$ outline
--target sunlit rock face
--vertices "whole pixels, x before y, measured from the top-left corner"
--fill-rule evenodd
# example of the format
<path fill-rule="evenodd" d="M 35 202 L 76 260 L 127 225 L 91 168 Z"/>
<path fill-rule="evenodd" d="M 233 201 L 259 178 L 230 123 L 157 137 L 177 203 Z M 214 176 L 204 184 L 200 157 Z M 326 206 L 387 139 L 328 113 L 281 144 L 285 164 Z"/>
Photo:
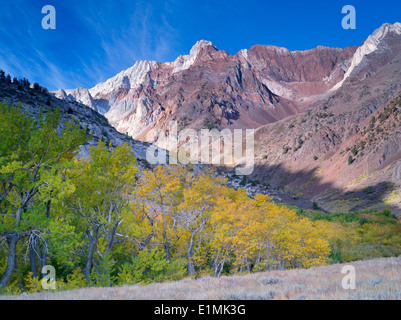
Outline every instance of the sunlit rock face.
<path fill-rule="evenodd" d="M 176 121 L 179 126 L 198 129 L 207 127 L 226 128 L 256 128 L 304 111 L 314 102 L 324 99 L 363 69 L 372 53 L 379 52 L 383 54 L 391 51 L 394 39 L 400 39 L 400 23 L 384 25 L 377 30 L 359 47 L 355 46 L 342 49 L 337 48 L 319 47 L 304 51 L 290 51 L 284 48 L 267 45 L 256 45 L 249 49 L 240 50 L 235 56 L 219 50 L 209 41 L 201 40 L 195 44 L 188 55 L 178 57 L 174 62 L 160 63 L 152 61 L 138 61 L 133 66 L 91 89 L 60 90 L 55 93 L 59 98 L 78 101 L 103 114 L 118 131 L 138 139 L 147 139 L 150 130 L 159 129 L 168 134 L 169 121 Z"/>

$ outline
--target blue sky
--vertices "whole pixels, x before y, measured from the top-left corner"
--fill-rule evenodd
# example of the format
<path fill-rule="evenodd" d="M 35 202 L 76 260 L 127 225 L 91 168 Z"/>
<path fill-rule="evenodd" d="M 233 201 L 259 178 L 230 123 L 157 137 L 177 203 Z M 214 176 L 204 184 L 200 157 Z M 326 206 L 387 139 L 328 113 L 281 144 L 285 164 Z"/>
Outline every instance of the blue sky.
<path fill-rule="evenodd" d="M 232 54 L 256 44 L 270 44 L 285 47 L 291 50 L 303 50 L 313 48 L 319 45 L 335 47 L 358 45 L 386 21 L 392 23 L 401 21 L 401 0 L 360 0 L 356 1 L 342 0 L 306 0 L 302 1 L 238 0 L 150 0 L 146 1 L 126 0 L 103 1 L 87 0 L 13 0 L 2 3 L 0 11 L 0 68 L 17 77 L 27 77 L 32 82 L 37 82 L 53 90 L 60 88 L 92 87 L 131 66 L 138 60 L 174 61 L 178 55 L 187 54 L 196 41 L 203 39 L 212 41 L 218 48 Z M 342 7 L 349 4 L 356 7 L 357 30 L 345 30 L 341 28 Z M 44 30 L 40 24 L 44 16 L 41 12 L 43 5 L 52 4 L 56 9 L 56 30 Z"/>

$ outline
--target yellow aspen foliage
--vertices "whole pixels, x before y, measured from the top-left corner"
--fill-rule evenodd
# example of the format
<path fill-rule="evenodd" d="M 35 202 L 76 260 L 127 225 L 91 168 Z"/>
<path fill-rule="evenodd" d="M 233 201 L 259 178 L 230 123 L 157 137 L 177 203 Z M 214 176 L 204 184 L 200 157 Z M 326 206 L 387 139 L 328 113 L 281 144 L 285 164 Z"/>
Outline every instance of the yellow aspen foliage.
<path fill-rule="evenodd" d="M 24 279 L 24 286 L 27 292 L 30 293 L 34 293 L 42 291 L 43 289 L 41 281 L 38 277 L 33 277 L 32 274 L 33 276 L 32 272 L 29 272 L 27 276 Z"/>
<path fill-rule="evenodd" d="M 328 240 L 331 245 L 338 247 L 349 246 L 354 245 L 361 240 L 360 234 L 357 232 L 357 228 L 355 228 L 354 224 L 346 225 L 342 223 L 338 222 L 333 222 L 325 220 L 319 220 L 314 222 L 321 235 L 327 240 Z"/>
<path fill-rule="evenodd" d="M 388 245 L 392 246 L 396 248 L 401 248 L 401 238 L 400 234 L 394 232 L 394 226 L 390 225 L 380 225 L 377 223 L 365 223 L 358 231 L 362 238 L 362 243 L 371 243 L 383 246 Z"/>
<path fill-rule="evenodd" d="M 309 219 L 298 217 L 294 211 L 271 202 L 269 197 L 264 195 L 256 195 L 254 200 L 247 197 L 243 189 L 233 193 L 231 199 L 217 210 L 213 222 L 214 230 L 212 243 L 215 262 L 216 266 L 215 273 L 221 272 L 222 264 L 229 263 L 239 270 L 248 271 L 252 268 L 260 270 L 279 268 L 278 269 L 316 266 L 327 263 L 330 250 L 329 243 L 320 235 L 318 230 Z"/>

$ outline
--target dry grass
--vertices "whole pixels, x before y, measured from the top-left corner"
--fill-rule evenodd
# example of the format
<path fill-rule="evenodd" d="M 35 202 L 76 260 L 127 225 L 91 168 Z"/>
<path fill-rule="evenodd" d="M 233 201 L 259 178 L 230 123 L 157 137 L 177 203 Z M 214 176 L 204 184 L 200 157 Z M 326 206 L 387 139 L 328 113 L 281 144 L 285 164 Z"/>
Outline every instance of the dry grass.
<path fill-rule="evenodd" d="M 356 290 L 346 290 L 342 288 L 342 280 L 345 275 L 340 272 L 345 264 L 340 264 L 316 268 L 281 271 L 274 271 L 238 276 L 222 277 L 218 279 L 205 277 L 197 280 L 185 279 L 177 282 L 155 283 L 144 286 L 138 285 L 108 288 L 87 288 L 78 290 L 52 293 L 48 292 L 29 295 L 13 296 L 4 296 L 0 299 L 65 299 L 96 300 L 105 299 L 138 300 L 163 300 L 167 299 L 178 300 L 190 299 L 203 300 L 214 299 L 231 300 L 242 299 L 261 300 L 276 299 L 331 300 L 358 299 L 401 300 L 401 257 L 396 258 L 386 258 L 350 263 L 356 269 Z"/>

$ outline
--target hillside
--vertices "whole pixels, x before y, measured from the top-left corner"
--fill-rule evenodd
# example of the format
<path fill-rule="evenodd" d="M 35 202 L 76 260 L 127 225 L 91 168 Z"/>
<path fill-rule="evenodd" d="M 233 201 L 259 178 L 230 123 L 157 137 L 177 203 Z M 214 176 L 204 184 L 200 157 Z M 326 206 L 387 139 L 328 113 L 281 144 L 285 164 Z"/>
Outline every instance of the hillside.
<path fill-rule="evenodd" d="M 338 264 L 308 269 L 263 272 L 249 275 L 224 277 L 218 279 L 206 277 L 195 280 L 191 279 L 185 279 L 177 282 L 153 283 L 145 286 L 139 285 L 108 288 L 89 288 L 64 292 L 27 294 L 16 296 L 0 296 L 0 299 L 45 300 L 73 300 L 77 299 L 82 300 L 186 300 L 287 300 L 355 300 L 401 300 L 401 257 L 397 258 L 386 258 L 364 261 L 353 262 L 356 272 L 356 290 L 343 290 L 342 285 L 342 280 L 345 275 L 341 272 L 345 264 Z"/>
<path fill-rule="evenodd" d="M 0 102 L 6 102 L 10 105 L 16 105 L 21 103 L 21 109 L 37 120 L 39 113 L 42 107 L 44 114 L 59 107 L 61 118 L 61 127 L 69 120 L 73 118 L 79 122 L 81 128 L 86 128 L 87 135 L 92 136 L 89 142 L 81 147 L 77 157 L 80 158 L 86 158 L 89 154 L 89 150 L 91 146 L 97 145 L 100 140 L 110 144 L 114 147 L 127 143 L 132 146 L 132 150 L 139 161 L 140 166 L 146 165 L 146 150 L 150 144 L 135 140 L 128 136 L 120 133 L 115 128 L 111 126 L 106 118 L 83 104 L 73 101 L 69 101 L 61 100 L 48 93 L 46 89 L 39 86 L 35 88 L 23 86 L 5 81 L 0 81 Z"/>
<path fill-rule="evenodd" d="M 328 211 L 343 211 L 367 208 L 379 209 L 388 206 L 396 213 L 400 213 L 400 184 L 399 175 L 401 124 L 400 110 L 401 68 L 400 41 L 391 43 L 392 52 L 382 51 L 369 54 L 369 61 L 381 62 L 374 65 L 367 63 L 342 84 L 342 87 L 318 103 L 312 104 L 306 112 L 259 128 L 256 135 L 256 158 L 257 168 L 254 173 L 254 177 L 284 191 L 310 198 Z M 372 71 L 373 65 L 378 70 Z"/>

